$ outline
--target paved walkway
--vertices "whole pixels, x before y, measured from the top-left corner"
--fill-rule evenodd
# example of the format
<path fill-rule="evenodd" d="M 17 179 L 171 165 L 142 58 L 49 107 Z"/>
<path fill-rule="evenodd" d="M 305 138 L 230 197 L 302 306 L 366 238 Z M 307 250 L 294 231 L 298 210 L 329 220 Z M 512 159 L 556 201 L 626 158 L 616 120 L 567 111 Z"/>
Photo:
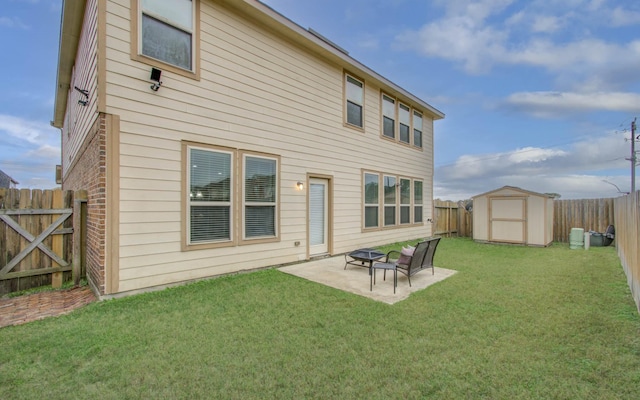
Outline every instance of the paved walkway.
<path fill-rule="evenodd" d="M 10 298 L 0 298 L 0 328 L 13 325 L 17 325 L 49 317 L 63 315 L 97 300 L 88 286 L 62 290 L 57 290 L 26 295 Z"/>

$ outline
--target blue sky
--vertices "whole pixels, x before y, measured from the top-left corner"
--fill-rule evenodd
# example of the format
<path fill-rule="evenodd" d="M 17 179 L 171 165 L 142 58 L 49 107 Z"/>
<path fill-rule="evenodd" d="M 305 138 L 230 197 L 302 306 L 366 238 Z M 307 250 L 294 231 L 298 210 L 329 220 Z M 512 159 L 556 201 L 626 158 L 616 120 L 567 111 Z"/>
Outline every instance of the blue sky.
<path fill-rule="evenodd" d="M 446 119 L 435 122 L 435 163 L 434 198 L 459 200 L 507 185 L 539 192 L 555 192 L 566 198 L 614 197 L 630 188 L 630 125 L 640 111 L 640 2 L 633 0 L 526 0 L 431 0 L 268 0 L 264 2 L 304 28 L 311 27 L 350 52 L 351 56 L 446 113 Z M 20 182 L 20 187 L 41 188 L 54 187 L 54 165 L 60 163 L 60 132 L 48 125 L 52 118 L 58 44 L 61 0 L 2 0 L 0 11 L 0 43 L 6 56 L 0 66 L 0 169 Z"/>

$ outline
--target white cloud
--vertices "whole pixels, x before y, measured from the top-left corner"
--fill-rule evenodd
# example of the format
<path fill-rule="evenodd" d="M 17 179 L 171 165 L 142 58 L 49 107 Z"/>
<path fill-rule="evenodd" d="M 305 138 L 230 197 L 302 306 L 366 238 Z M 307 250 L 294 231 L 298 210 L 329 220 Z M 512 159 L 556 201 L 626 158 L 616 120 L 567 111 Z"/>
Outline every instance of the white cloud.
<path fill-rule="evenodd" d="M 633 113 L 640 113 L 640 94 L 620 92 L 602 92 L 582 93 L 560 92 L 548 92 L 525 92 L 515 93 L 509 96 L 505 103 L 507 107 L 514 108 L 525 113 L 544 118 L 563 117 L 569 113 L 573 113 L 597 111 L 615 111 Z"/>
<path fill-rule="evenodd" d="M 526 147 L 507 152 L 461 156 L 454 164 L 437 167 L 434 182 L 434 197 L 455 200 L 462 200 L 507 185 L 544 193 L 560 193 L 563 198 L 586 198 L 611 197 L 616 195 L 614 188 L 602 180 L 608 180 L 617 184 L 624 191 L 630 184 L 628 177 L 603 175 L 611 170 L 629 167 L 628 162 L 623 159 L 630 149 L 621 135 L 604 135 L 600 137 L 590 137 L 577 142 L 565 149 Z"/>
<path fill-rule="evenodd" d="M 29 121 L 22 118 L 12 116 L 4 114 L 0 114 L 0 130 L 5 132 L 9 135 L 23 141 L 25 141 L 31 144 L 39 144 L 53 140 L 59 140 L 59 131 L 48 124 L 40 122 Z"/>
<path fill-rule="evenodd" d="M 631 25 L 640 24 L 640 12 L 628 10 L 623 9 L 623 8 L 619 6 L 610 11 L 612 12 L 610 18 L 612 26 L 618 27 Z"/>
<path fill-rule="evenodd" d="M 28 151 L 25 156 L 35 159 L 46 160 L 52 160 L 55 162 L 59 162 L 61 153 L 60 147 L 53 146 L 46 144 L 40 146 L 36 149 Z"/>
<path fill-rule="evenodd" d="M 535 16 L 532 26 L 532 31 L 542 33 L 550 33 L 558 31 L 561 28 L 562 24 L 561 20 L 557 17 L 553 16 Z"/>
<path fill-rule="evenodd" d="M 598 84 L 597 90 L 620 90 L 633 75 L 637 82 L 637 72 L 640 68 L 640 40 L 633 38 L 626 42 L 616 42 L 598 38 L 593 31 L 598 27 L 612 25 L 618 26 L 640 23 L 640 12 L 626 10 L 619 7 L 610 11 L 603 2 L 582 0 L 566 1 L 540 1 L 514 3 L 507 0 L 470 2 L 460 0 L 440 3 L 445 9 L 444 15 L 427 23 L 420 28 L 406 31 L 395 36 L 395 43 L 398 48 L 410 50 L 429 57 L 445 59 L 460 65 L 468 74 L 486 74 L 496 65 L 530 66 L 546 70 L 557 75 L 558 83 L 564 88 L 589 80 L 592 85 Z M 605 75 L 606 80 L 592 78 Z"/>
<path fill-rule="evenodd" d="M 29 26 L 22 22 L 19 18 L 13 17 L 0 16 L 0 27 L 14 28 L 25 29 L 29 29 Z"/>
<path fill-rule="evenodd" d="M 20 183 L 20 187 L 27 188 L 36 188 L 47 189 L 55 187 L 54 177 L 55 171 L 55 165 L 60 163 L 60 134 L 58 130 L 45 123 L 26 120 L 22 118 L 4 114 L 0 114 L 0 160 L 2 160 L 2 169 Z"/>

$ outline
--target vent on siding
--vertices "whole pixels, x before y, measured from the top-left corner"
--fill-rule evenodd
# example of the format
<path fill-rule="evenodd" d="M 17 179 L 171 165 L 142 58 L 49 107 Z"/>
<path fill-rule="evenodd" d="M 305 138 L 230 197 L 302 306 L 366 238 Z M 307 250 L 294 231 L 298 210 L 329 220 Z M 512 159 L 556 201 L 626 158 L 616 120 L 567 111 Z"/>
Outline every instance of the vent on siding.
<path fill-rule="evenodd" d="M 313 28 L 307 28 L 308 32 L 315 36 L 344 54 L 349 55 L 349 52 L 335 43 L 330 40 L 318 32 L 312 29 Z"/>

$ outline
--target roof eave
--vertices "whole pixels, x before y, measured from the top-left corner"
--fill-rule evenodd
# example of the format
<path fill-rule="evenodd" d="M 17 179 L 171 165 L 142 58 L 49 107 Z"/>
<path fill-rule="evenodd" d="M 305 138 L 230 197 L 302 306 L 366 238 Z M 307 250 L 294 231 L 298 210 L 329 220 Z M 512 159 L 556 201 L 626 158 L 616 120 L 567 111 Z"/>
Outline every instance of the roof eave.
<path fill-rule="evenodd" d="M 67 104 L 67 97 L 71 82 L 71 77 L 80 38 L 86 4 L 86 0 L 63 0 L 60 28 L 59 50 L 54 103 L 54 118 L 52 122 L 53 127 L 62 128 Z"/>

